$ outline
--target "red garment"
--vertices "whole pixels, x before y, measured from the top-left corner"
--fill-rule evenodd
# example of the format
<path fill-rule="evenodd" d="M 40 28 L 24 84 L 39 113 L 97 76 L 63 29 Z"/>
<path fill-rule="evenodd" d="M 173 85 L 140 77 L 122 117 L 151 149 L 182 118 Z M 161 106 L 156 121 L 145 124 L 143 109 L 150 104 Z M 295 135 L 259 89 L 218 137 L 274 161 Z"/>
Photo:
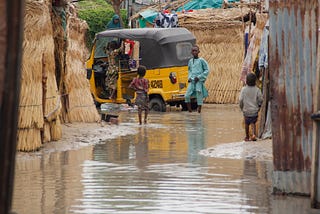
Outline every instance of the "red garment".
<path fill-rule="evenodd" d="M 141 92 L 147 93 L 148 91 L 149 86 L 148 83 L 149 83 L 148 79 L 144 78 L 134 78 L 130 84 L 129 87 L 134 89 L 137 93 L 143 93 Z"/>
<path fill-rule="evenodd" d="M 132 55 L 133 49 L 135 42 L 132 40 L 126 39 L 125 42 L 125 50 L 126 48 L 125 53 L 128 54 L 130 56 Z"/>

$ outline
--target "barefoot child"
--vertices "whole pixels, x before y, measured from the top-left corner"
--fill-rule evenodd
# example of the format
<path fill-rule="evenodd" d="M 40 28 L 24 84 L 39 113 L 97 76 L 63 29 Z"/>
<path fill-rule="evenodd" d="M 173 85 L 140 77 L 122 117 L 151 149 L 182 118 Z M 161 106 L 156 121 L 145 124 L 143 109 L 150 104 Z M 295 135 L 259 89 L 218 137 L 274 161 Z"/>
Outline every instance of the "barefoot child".
<path fill-rule="evenodd" d="M 209 67 L 207 61 L 199 56 L 200 50 L 198 46 L 194 45 L 192 48 L 192 52 L 193 58 L 190 59 L 188 63 L 188 82 L 189 82 L 185 96 L 185 101 L 189 112 L 192 112 L 191 103 L 191 96 L 195 96 L 197 100 L 198 109 L 198 113 L 201 113 L 201 108 L 203 103 L 203 99 L 207 97 L 208 96 L 208 92 L 206 88 L 205 87 L 205 82 L 209 73 Z"/>
<path fill-rule="evenodd" d="M 149 83 L 148 79 L 144 78 L 144 77 L 146 73 L 146 67 L 144 66 L 139 66 L 137 71 L 138 75 L 138 77 L 135 77 L 130 84 L 129 87 L 135 90 L 136 94 L 135 104 L 138 106 L 138 111 L 139 123 L 141 126 L 142 122 L 142 111 L 145 111 L 144 119 L 144 123 L 147 123 L 147 118 L 149 110 L 148 103 L 149 105 L 148 90 L 148 83 Z"/>
<path fill-rule="evenodd" d="M 256 85 L 256 75 L 253 73 L 249 73 L 246 77 L 246 86 L 244 86 L 241 90 L 239 100 L 240 108 L 243 113 L 245 122 L 245 135 L 246 135 L 244 140 L 247 141 L 251 140 L 254 141 L 256 140 L 256 124 L 258 117 L 258 113 L 262 104 L 263 100 L 262 94 L 260 90 Z M 250 124 L 252 127 L 252 135 L 250 139 L 249 135 L 249 132 Z"/>

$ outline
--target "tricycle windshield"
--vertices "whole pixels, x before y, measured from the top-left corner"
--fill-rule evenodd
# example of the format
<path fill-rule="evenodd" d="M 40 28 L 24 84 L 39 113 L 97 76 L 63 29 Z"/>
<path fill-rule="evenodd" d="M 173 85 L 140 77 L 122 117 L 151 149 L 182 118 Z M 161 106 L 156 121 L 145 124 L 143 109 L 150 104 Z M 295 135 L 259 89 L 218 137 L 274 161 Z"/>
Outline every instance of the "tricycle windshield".
<path fill-rule="evenodd" d="M 119 48 L 121 43 L 121 41 L 119 38 L 115 37 L 101 37 L 97 39 L 96 38 L 95 45 L 96 46 L 94 54 L 94 58 L 102 58 L 107 57 L 108 50 L 115 49 Z"/>
<path fill-rule="evenodd" d="M 182 43 L 177 43 L 176 46 L 176 53 L 178 60 L 183 61 L 190 59 L 192 56 L 191 52 L 193 44 L 190 42 L 180 42 Z"/>

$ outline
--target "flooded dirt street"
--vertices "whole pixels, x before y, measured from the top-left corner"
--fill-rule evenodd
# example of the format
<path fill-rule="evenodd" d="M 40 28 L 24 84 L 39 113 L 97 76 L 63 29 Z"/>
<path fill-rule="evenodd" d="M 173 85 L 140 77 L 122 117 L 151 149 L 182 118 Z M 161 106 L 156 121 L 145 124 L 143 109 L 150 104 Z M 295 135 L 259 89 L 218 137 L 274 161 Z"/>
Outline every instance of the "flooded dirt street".
<path fill-rule="evenodd" d="M 184 112 L 151 113 L 147 125 L 138 126 L 137 113 L 124 111 L 119 114 L 120 124 L 117 128 L 123 130 L 123 136 L 105 140 L 97 144 L 93 144 L 90 140 L 92 136 L 73 140 L 80 141 L 82 146 L 72 147 L 73 144 L 68 144 L 69 150 L 53 150 L 47 149 L 32 155 L 18 154 L 16 162 L 14 196 L 12 210 L 19 214 L 80 213 L 92 214 L 113 213 L 137 214 L 148 213 L 221 213 L 229 214 L 242 213 L 285 213 L 296 214 L 319 213 L 315 210 L 311 210 L 309 197 L 289 197 L 272 195 L 271 181 L 272 169 L 271 140 L 243 144 L 242 140 L 244 136 L 241 113 L 236 105 L 205 105 L 201 114 Z M 107 130 L 115 126 L 104 126 L 99 133 L 109 135 L 113 134 Z"/>

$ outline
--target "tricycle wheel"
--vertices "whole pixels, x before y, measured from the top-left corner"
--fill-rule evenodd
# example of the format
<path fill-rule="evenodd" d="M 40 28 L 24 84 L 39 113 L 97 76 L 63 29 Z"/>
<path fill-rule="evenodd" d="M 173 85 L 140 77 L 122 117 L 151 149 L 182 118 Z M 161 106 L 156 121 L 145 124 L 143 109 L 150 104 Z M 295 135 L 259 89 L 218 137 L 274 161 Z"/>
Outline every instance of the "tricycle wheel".
<path fill-rule="evenodd" d="M 166 107 L 165 104 L 161 98 L 155 97 L 156 98 L 152 98 L 149 102 L 149 108 L 151 111 L 155 111 L 164 112 L 166 111 Z"/>

